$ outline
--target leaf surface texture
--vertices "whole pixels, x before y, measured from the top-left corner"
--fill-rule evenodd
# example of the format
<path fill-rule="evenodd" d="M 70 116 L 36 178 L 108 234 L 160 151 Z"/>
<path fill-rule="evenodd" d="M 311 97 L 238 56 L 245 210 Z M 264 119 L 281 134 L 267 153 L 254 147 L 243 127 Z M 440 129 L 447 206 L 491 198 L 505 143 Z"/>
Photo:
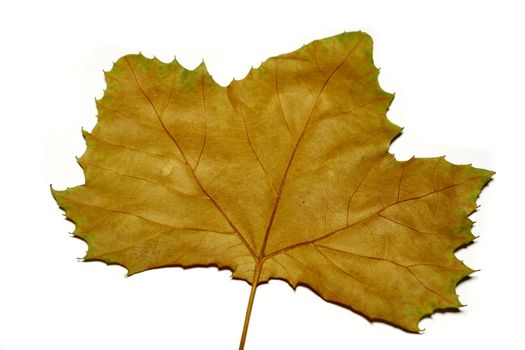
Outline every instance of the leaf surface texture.
<path fill-rule="evenodd" d="M 476 197 L 494 173 L 467 165 L 453 165 L 441 157 L 398 161 L 387 150 L 401 129 L 385 117 L 393 96 L 379 88 L 378 71 L 372 61 L 372 42 L 369 36 L 358 31 L 315 41 L 294 52 L 270 58 L 243 79 L 223 87 L 214 82 L 203 64 L 189 71 L 174 61 L 168 64 L 138 55 L 128 55 L 118 60 L 106 75 L 107 91 L 98 102 L 98 123 L 91 133 L 84 132 L 88 151 L 78 160 L 85 173 L 85 184 L 63 191 L 52 191 L 57 201 L 76 226 L 74 234 L 88 243 L 86 259 L 124 265 L 130 274 L 164 266 L 215 266 L 232 270 L 234 277 L 256 285 L 272 279 L 283 279 L 293 286 L 306 285 L 326 300 L 346 306 L 373 320 L 382 320 L 411 331 L 418 331 L 420 318 L 437 310 L 461 306 L 454 288 L 460 280 L 474 271 L 455 258 L 454 251 L 474 239 L 468 215 L 476 209 Z"/>

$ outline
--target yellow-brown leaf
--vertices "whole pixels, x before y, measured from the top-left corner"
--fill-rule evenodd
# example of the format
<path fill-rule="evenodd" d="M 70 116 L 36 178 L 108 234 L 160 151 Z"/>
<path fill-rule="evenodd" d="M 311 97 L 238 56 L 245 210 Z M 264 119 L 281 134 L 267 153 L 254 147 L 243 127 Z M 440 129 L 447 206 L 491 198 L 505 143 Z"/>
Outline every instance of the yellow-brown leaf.
<path fill-rule="evenodd" d="M 246 77 L 223 88 L 214 82 L 203 64 L 191 71 L 174 62 L 167 64 L 135 54 L 120 58 L 106 76 L 107 90 L 98 103 L 98 123 L 91 133 L 84 132 L 88 147 L 79 162 L 85 172 L 86 184 L 63 191 L 52 191 L 57 201 L 76 226 L 75 235 L 89 243 L 86 259 L 124 265 L 130 274 L 165 266 L 214 266 L 231 269 L 235 278 L 242 279 L 253 285 L 241 347 L 244 340 L 256 286 L 270 279 L 285 279 L 291 286 L 306 285 L 323 298 L 355 310 L 370 319 L 386 321 L 410 331 L 418 331 L 419 319 L 435 310 L 461 306 L 455 291 L 456 283 L 473 271 L 453 256 L 456 249 L 474 239 L 468 215 L 476 209 L 476 197 L 494 173 L 469 166 L 452 165 L 443 158 L 415 159 L 399 162 L 387 150 L 401 129 L 385 117 L 393 96 L 378 87 L 378 70 L 372 62 L 372 41 L 365 33 L 355 32 L 315 41 L 292 53 L 270 58 Z"/>

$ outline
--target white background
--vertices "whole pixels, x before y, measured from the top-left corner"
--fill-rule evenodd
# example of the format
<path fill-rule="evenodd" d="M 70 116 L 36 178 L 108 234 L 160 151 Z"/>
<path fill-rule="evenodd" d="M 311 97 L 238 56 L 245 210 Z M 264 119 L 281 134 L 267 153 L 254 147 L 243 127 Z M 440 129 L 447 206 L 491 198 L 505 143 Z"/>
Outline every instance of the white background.
<path fill-rule="evenodd" d="M 102 71 L 111 69 L 112 62 L 124 54 L 141 52 L 168 62 L 175 56 L 188 68 L 195 68 L 203 58 L 216 81 L 224 86 L 234 77 L 239 80 L 268 57 L 295 50 L 303 44 L 344 31 L 363 30 L 372 35 L 375 43 L 374 60 L 381 69 L 380 82 L 384 89 L 397 94 L 388 116 L 393 122 L 406 128 L 391 150 L 399 158 L 446 155 L 449 161 L 495 170 L 497 174 L 478 201 L 482 209 L 474 215 L 477 242 L 457 254 L 469 265 L 482 270 L 458 287 L 461 301 L 469 306 L 456 313 L 437 314 L 422 321 L 423 335 L 409 334 L 379 322 L 372 324 L 350 311 L 325 302 L 304 287 L 295 291 L 277 280 L 258 288 L 246 349 L 474 349 L 487 346 L 508 349 L 523 348 L 523 252 L 525 241 L 523 205 L 524 115 L 525 86 L 524 11 L 519 1 L 358 1 L 275 2 L 271 1 L 126 1 L 91 1 L 81 3 L 49 1 L 22 1 L 0 4 L 0 159 L 1 163 L 0 280 L 0 350 L 237 349 L 250 287 L 244 282 L 230 280 L 230 272 L 213 269 L 160 269 L 125 278 L 123 267 L 78 262 L 87 245 L 68 236 L 74 225 L 65 221 L 49 192 L 50 183 L 59 189 L 83 183 L 83 175 L 75 160 L 86 148 L 79 129 L 91 129 L 96 121 L 95 98 L 101 98 L 105 84 Z"/>

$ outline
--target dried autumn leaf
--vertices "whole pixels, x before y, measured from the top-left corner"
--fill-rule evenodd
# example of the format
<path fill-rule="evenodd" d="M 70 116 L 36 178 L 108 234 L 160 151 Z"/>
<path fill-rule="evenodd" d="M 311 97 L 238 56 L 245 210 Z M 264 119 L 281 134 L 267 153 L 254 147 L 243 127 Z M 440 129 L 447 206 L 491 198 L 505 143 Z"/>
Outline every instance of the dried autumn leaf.
<path fill-rule="evenodd" d="M 381 90 L 377 80 L 378 70 L 372 62 L 372 40 L 360 31 L 315 41 L 294 52 L 269 59 L 257 69 L 252 69 L 246 78 L 223 88 L 214 82 L 203 64 L 191 72 L 174 61 L 168 64 L 136 54 L 119 59 L 106 77 L 108 90 L 97 104 L 100 118 L 92 133 L 84 132 L 88 151 L 78 160 L 85 172 L 86 184 L 63 191 L 52 191 L 57 201 L 76 226 L 75 235 L 88 243 L 87 261 L 95 260 L 123 265 L 132 274 L 163 266 L 215 266 L 232 270 L 234 278 L 243 279 L 252 285 L 241 344 L 243 348 L 256 286 L 271 279 L 283 279 L 293 287 L 303 283 L 325 299 L 350 308 L 373 320 L 382 320 L 415 332 L 422 317 L 440 309 L 461 306 L 456 294 L 456 283 L 473 272 L 454 256 L 455 249 L 473 240 L 468 215 L 476 209 L 476 198 L 493 173 L 486 170 L 450 164 L 443 157 L 397 161 L 387 150 L 401 129 L 387 120 L 386 112 L 394 96 Z"/>

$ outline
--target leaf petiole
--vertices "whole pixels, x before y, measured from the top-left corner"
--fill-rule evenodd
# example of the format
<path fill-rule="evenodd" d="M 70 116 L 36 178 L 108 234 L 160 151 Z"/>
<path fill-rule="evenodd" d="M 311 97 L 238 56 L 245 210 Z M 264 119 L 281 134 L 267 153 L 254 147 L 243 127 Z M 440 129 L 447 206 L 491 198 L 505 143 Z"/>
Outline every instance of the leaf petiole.
<path fill-rule="evenodd" d="M 245 343 L 249 324 L 252 308 L 257 287 L 260 277 L 262 269 L 263 261 L 259 260 L 256 262 L 254 274 L 252 282 L 250 295 L 246 311 L 244 323 L 243 330 L 239 347 L 239 350 L 243 350 Z"/>

